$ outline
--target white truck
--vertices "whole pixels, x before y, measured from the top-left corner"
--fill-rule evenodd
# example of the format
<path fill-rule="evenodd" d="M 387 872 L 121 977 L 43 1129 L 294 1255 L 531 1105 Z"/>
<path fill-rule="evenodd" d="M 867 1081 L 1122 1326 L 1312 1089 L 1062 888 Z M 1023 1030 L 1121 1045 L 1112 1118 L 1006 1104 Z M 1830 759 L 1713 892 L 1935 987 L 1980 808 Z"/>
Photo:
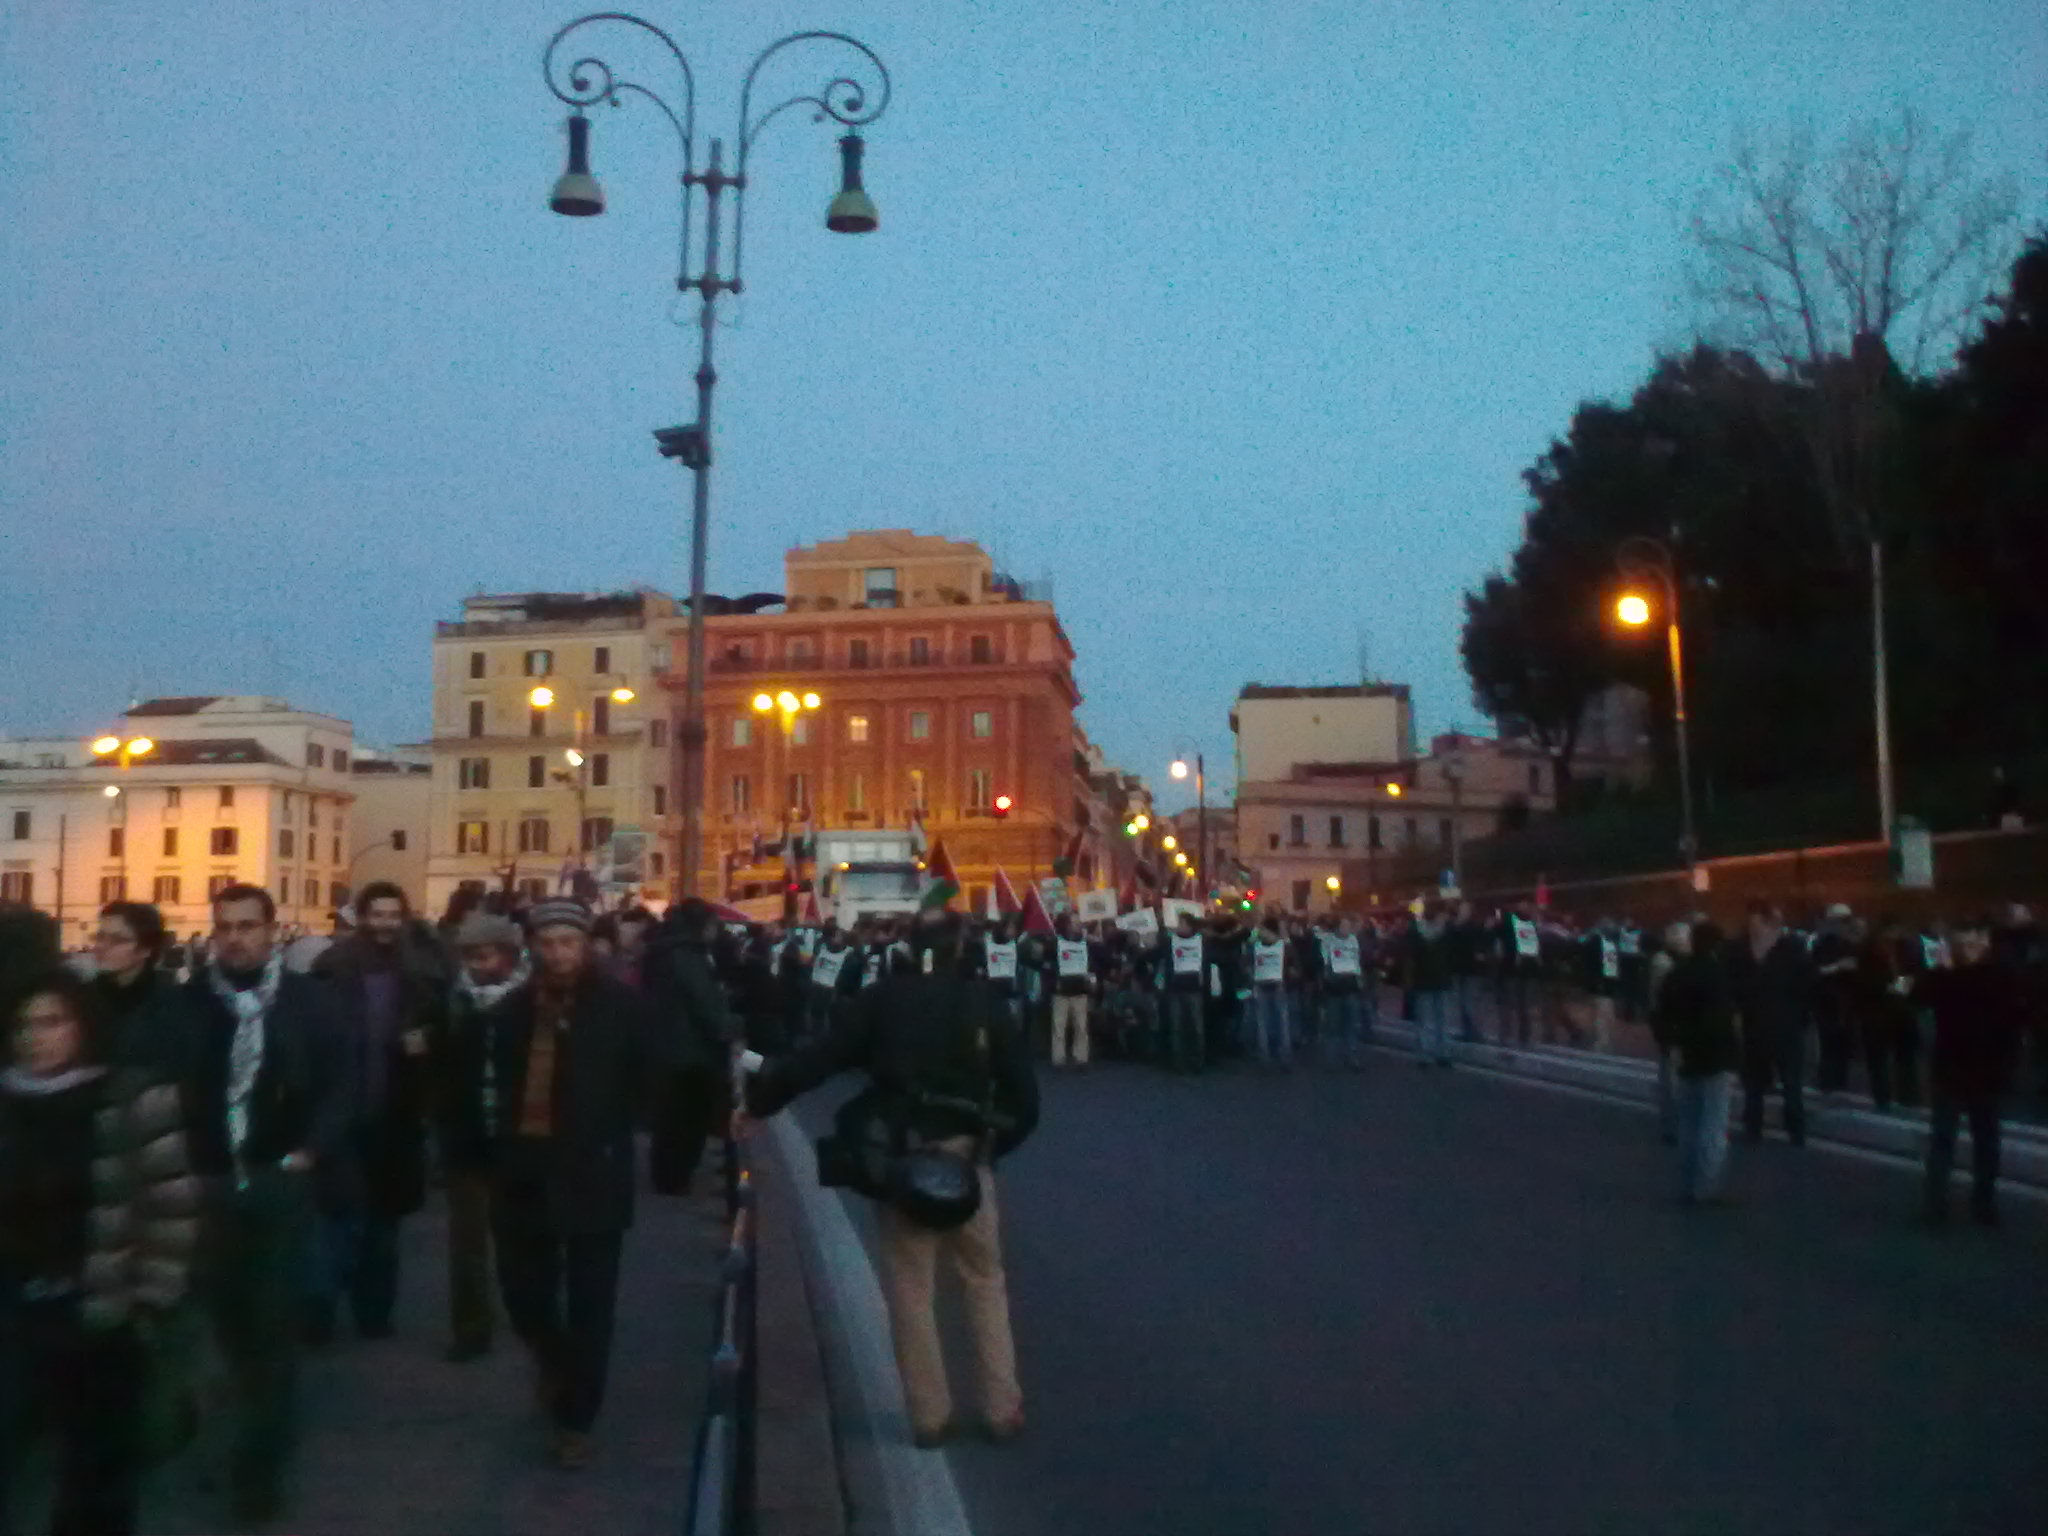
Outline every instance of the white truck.
<path fill-rule="evenodd" d="M 918 909 L 925 883 L 916 833 L 906 829 L 820 830 L 816 835 L 815 864 L 819 910 L 827 918 L 847 928 L 865 916 L 911 914 Z"/>

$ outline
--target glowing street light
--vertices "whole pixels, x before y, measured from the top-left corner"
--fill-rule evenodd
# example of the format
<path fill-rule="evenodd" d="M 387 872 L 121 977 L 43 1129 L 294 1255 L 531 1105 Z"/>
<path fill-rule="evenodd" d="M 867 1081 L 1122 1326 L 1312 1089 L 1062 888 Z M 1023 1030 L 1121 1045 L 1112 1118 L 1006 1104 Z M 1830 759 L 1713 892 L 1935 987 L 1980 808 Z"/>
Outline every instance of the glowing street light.
<path fill-rule="evenodd" d="M 104 756 L 111 754 L 119 750 L 122 744 L 120 738 L 112 735 L 105 735 L 91 743 L 91 749 L 95 755 Z"/>
<path fill-rule="evenodd" d="M 1627 593 L 1619 599 L 1616 606 L 1616 615 L 1620 622 L 1631 627 L 1641 627 L 1648 624 L 1652 616 L 1651 606 L 1645 597 L 1636 593 Z"/>
<path fill-rule="evenodd" d="M 1178 846 L 1177 838 L 1171 834 L 1167 834 L 1161 839 L 1162 847 L 1168 852 L 1174 851 Z"/>
<path fill-rule="evenodd" d="M 572 747 L 565 750 L 564 755 L 565 759 L 571 766 L 580 768 L 585 763 L 585 755 L 576 748 Z"/>
<path fill-rule="evenodd" d="M 1387 795 L 1391 798 L 1398 799 L 1402 797 L 1404 789 L 1400 783 L 1389 781 L 1385 787 Z"/>
<path fill-rule="evenodd" d="M 1175 759 L 1170 766 L 1170 776 L 1176 780 L 1185 780 L 1189 774 L 1189 768 L 1187 762 L 1182 759 Z"/>
<path fill-rule="evenodd" d="M 822 699 L 816 692 L 806 692 L 802 698 L 802 707 L 807 710 L 815 710 L 821 707 Z"/>
<path fill-rule="evenodd" d="M 117 798 L 123 793 L 119 785 L 108 785 L 103 790 L 104 797 L 111 799 Z"/>
<path fill-rule="evenodd" d="M 1132 823 L 1139 832 L 1147 831 L 1151 824 L 1148 815 L 1141 813 L 1132 818 Z"/>
<path fill-rule="evenodd" d="M 1185 851 L 1177 851 L 1174 856 L 1174 861 L 1176 865 L 1183 868 L 1187 866 L 1189 862 L 1188 856 Z"/>
<path fill-rule="evenodd" d="M 1341 879 L 1336 873 L 1326 877 L 1325 882 L 1326 889 L 1334 895 L 1341 890 Z"/>
<path fill-rule="evenodd" d="M 544 710 L 550 708 L 556 701 L 556 694 L 552 688 L 543 685 L 534 687 L 529 693 L 528 700 L 531 707 Z"/>
<path fill-rule="evenodd" d="M 765 713 L 774 710 L 776 703 L 775 697 L 766 693 L 761 693 L 754 696 L 752 700 L 752 707 L 757 712 Z"/>
<path fill-rule="evenodd" d="M 632 688 L 624 686 L 613 688 L 609 696 L 613 702 L 621 704 L 631 703 L 637 696 Z"/>

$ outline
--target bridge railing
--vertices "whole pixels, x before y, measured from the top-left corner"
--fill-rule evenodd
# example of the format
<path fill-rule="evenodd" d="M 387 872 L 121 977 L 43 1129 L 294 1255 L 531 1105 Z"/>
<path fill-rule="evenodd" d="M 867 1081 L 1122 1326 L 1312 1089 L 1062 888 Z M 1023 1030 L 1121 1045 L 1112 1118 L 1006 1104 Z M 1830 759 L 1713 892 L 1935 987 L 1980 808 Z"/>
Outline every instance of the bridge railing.
<path fill-rule="evenodd" d="M 726 1232 L 705 1408 L 695 1437 L 685 1536 L 751 1536 L 755 1526 L 755 1454 L 758 1389 L 757 1312 L 758 1253 L 754 1174 L 744 1144 L 732 1132 L 743 1103 L 743 1079 L 737 1046 L 731 1064 L 731 1109 L 722 1141 L 725 1174 Z"/>

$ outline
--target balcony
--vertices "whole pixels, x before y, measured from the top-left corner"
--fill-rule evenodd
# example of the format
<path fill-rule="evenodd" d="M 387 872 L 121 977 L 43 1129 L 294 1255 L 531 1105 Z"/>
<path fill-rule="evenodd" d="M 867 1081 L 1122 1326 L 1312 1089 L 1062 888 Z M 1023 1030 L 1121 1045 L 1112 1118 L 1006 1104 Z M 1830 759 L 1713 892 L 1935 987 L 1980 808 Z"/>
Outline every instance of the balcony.
<path fill-rule="evenodd" d="M 772 662 L 754 657 L 707 657 L 707 674 L 714 676 L 765 676 L 783 674 L 794 676 L 883 671 L 910 671 L 927 672 L 941 668 L 977 668 L 1008 665 L 1005 649 L 996 646 L 977 654 L 968 646 L 950 649 L 934 648 L 922 659 L 913 658 L 909 652 L 869 653 L 864 661 L 855 661 L 851 656 Z"/>

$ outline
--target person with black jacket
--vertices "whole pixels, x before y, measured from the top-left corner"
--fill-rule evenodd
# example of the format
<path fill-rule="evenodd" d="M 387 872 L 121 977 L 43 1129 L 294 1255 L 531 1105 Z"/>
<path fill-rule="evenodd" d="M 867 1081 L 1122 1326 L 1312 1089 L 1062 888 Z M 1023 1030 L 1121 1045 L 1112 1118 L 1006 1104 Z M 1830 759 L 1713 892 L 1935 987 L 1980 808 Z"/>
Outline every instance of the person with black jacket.
<path fill-rule="evenodd" d="M 1174 929 L 1160 941 L 1159 958 L 1163 968 L 1169 1061 L 1174 1072 L 1201 1073 L 1206 1059 L 1204 1017 L 1208 944 L 1191 914 L 1184 910 L 1177 916 Z"/>
<path fill-rule="evenodd" d="M 229 1372 L 234 1429 L 229 1459 L 230 1492 L 236 1518 L 257 1523 L 281 1513 L 284 1477 L 297 1442 L 297 1362 L 304 1250 L 316 1187 L 330 1200 L 346 1197 L 350 1186 L 349 1134 L 353 1118 L 339 1046 L 340 1029 L 330 988 L 284 967 L 273 898 L 263 887 L 235 883 L 213 897 L 214 925 L 208 960 L 175 995 L 183 1072 L 182 1089 L 191 1164 L 205 1191 L 199 1264 L 201 1298 Z"/>
<path fill-rule="evenodd" d="M 379 881 L 366 886 L 356 899 L 357 928 L 318 955 L 309 974 L 330 988 L 342 1028 L 338 1042 L 351 1113 L 346 1176 L 322 1179 L 315 1228 L 315 1261 L 309 1268 L 305 1326 L 309 1343 L 321 1346 L 332 1340 L 341 1299 L 345 1296 L 362 1339 L 391 1337 L 399 1280 L 400 1221 L 422 1208 L 425 1196 L 425 1137 L 431 1104 L 430 1047 L 444 1033 L 449 979 L 443 949 L 430 932 L 416 929 L 409 903 L 397 884 Z"/>
<path fill-rule="evenodd" d="M 707 902 L 693 897 L 672 907 L 645 958 L 645 992 L 654 1021 L 658 1079 L 654 1097 L 649 1175 L 655 1191 L 676 1196 L 687 1193 L 712 1128 L 719 1122 L 721 1092 L 728 1079 L 730 1046 L 741 1032 L 712 959 L 712 941 L 718 930 L 717 915 Z"/>
<path fill-rule="evenodd" d="M 1972 1216 L 1980 1225 L 1998 1226 L 1996 1191 L 2001 1152 L 2001 1103 L 2010 1086 L 2018 1053 L 2019 1025 L 2010 974 L 1993 960 L 1991 921 L 1973 917 L 1952 929 L 1944 956 L 1919 982 L 1919 998 L 1933 1013 L 1934 1029 L 1930 1065 L 1930 1128 L 1925 1181 L 1925 1218 L 1935 1226 L 1947 1220 L 1949 1188 L 1960 1124 L 1968 1120 L 1973 1154 Z"/>
<path fill-rule="evenodd" d="M 1703 922 L 1693 927 L 1675 923 L 1666 933 L 1665 950 L 1672 964 L 1655 988 L 1654 1033 L 1670 1055 L 1677 1079 L 1675 1097 L 1681 1204 L 1717 1201 L 1726 1159 L 1728 1119 L 1735 1073 L 1742 1057 L 1735 1003 L 1724 963 L 1726 940 L 1714 924 Z"/>
<path fill-rule="evenodd" d="M 103 906 L 93 941 L 95 972 L 92 980 L 99 1028 L 105 1030 L 106 1040 L 95 1043 L 94 1058 L 108 1064 L 129 1064 L 171 1067 L 175 1043 L 154 1026 L 153 1007 L 177 983 L 160 963 L 168 937 L 160 910 L 151 904 L 122 900 Z"/>
<path fill-rule="evenodd" d="M 1729 970 L 1742 1024 L 1745 1137 L 1754 1142 L 1762 1138 L 1766 1096 L 1775 1081 L 1782 1095 L 1784 1127 L 1792 1146 L 1805 1145 L 1804 1082 L 1807 1031 L 1810 1025 L 1817 980 L 1811 955 L 1802 939 L 1787 931 L 1778 910 L 1765 901 L 1750 906 L 1746 934 L 1729 948 Z"/>
<path fill-rule="evenodd" d="M 979 1202 L 965 1224 L 935 1231 L 889 1202 L 880 1207 L 881 1249 L 895 1350 L 917 1446 L 935 1449 L 956 1432 L 935 1312 L 935 1268 L 943 1251 L 962 1280 L 977 1365 L 985 1434 L 998 1444 L 1015 1438 L 1024 1426 L 999 1233 L 993 1165 L 1033 1134 L 1039 1119 L 1039 1092 L 1031 1056 L 1007 1009 L 983 981 L 961 974 L 961 920 L 948 912 L 922 913 L 914 937 L 931 966 L 893 975 L 863 993 L 827 1035 L 764 1065 L 748 1084 L 749 1110 L 771 1116 L 797 1096 L 843 1072 L 864 1071 L 870 1080 L 867 1109 L 897 1151 L 925 1148 L 972 1160 L 979 1189 Z"/>

